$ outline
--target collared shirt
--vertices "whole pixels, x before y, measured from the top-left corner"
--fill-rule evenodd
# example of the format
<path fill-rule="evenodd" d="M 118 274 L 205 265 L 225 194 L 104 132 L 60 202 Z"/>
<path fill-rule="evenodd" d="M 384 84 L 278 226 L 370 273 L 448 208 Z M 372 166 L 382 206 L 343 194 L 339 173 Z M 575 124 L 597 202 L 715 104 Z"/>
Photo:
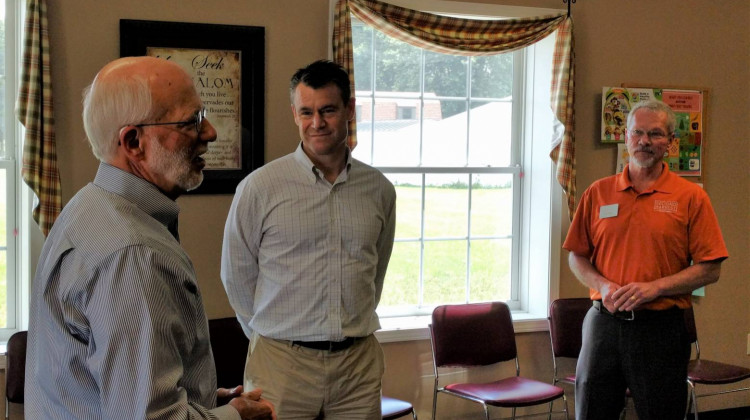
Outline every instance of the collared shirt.
<path fill-rule="evenodd" d="M 216 396 L 216 374 L 210 346 L 207 321 L 191 260 L 167 228 L 177 220 L 179 206 L 143 179 L 106 164 L 101 164 L 94 182 L 81 189 L 64 208 L 45 243 L 33 283 L 26 367 L 25 416 L 30 419 L 156 419 L 240 418 L 238 412 L 229 405 L 214 410 Z"/>
<path fill-rule="evenodd" d="M 567 250 L 588 258 L 604 277 L 620 285 L 651 281 L 674 274 L 688 267 L 693 263 L 720 261 L 729 256 L 713 209 L 706 193 L 701 187 L 671 172 L 664 164 L 662 173 L 652 187 L 640 193 L 635 190 L 630 180 L 628 167 L 621 173 L 595 182 L 584 192 L 563 246 Z M 643 309 L 665 309 L 675 305 L 684 308 L 690 306 L 690 294 L 672 296 L 663 296 L 643 306 Z M 590 289 L 591 299 L 602 299 L 598 291 Z"/>
<path fill-rule="evenodd" d="M 346 168 L 332 185 L 325 179 L 305 154 L 300 144 L 295 152 L 269 163 L 248 175 L 238 186 L 225 227 L 222 256 L 221 275 L 229 299 L 248 336 L 254 331 L 269 338 L 306 341 L 329 340 L 338 341 L 348 337 L 365 337 L 381 327 L 375 310 L 380 298 L 385 274 L 392 248 L 395 228 L 395 189 L 382 173 L 348 156 Z"/>

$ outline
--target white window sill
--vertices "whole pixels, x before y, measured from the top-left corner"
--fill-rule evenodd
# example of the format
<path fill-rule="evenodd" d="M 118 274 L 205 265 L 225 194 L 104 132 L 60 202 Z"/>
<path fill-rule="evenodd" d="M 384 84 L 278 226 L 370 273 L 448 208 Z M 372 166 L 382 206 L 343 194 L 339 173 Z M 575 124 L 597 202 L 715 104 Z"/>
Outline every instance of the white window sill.
<path fill-rule="evenodd" d="M 374 334 L 380 343 L 413 341 L 430 339 L 428 326 L 431 320 L 431 316 L 416 316 L 412 317 L 402 317 L 380 318 L 381 329 Z M 537 315 L 524 312 L 512 312 L 515 333 L 522 333 L 544 331 L 548 331 L 548 322 L 546 318 L 541 318 Z"/>

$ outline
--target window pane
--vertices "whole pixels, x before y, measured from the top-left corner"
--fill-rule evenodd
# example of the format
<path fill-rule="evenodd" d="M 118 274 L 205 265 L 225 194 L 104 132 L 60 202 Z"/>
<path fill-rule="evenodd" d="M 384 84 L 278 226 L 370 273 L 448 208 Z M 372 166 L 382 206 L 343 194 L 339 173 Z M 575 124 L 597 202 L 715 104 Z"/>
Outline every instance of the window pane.
<path fill-rule="evenodd" d="M 468 61 L 467 57 L 442 54 L 425 51 L 425 94 L 435 93 L 438 96 L 465 97 L 467 90 L 467 83 Z"/>
<path fill-rule="evenodd" d="M 466 249 L 467 241 L 437 241 L 433 242 L 426 242 L 424 246 L 424 305 L 430 305 L 453 303 L 464 303 L 466 299 Z"/>
<path fill-rule="evenodd" d="M 472 57 L 472 67 L 471 96 L 474 98 L 502 98 L 511 96 L 512 92 L 513 76 L 513 53 L 500 54 L 488 56 Z"/>
<path fill-rule="evenodd" d="M 511 240 L 505 239 L 501 240 L 471 240 L 470 297 L 470 302 L 495 301 L 493 300 L 505 301 L 509 300 L 511 296 Z"/>
<path fill-rule="evenodd" d="M 8 281 L 7 258 L 8 253 L 7 232 L 7 204 L 6 200 L 7 194 L 7 170 L 0 168 L 0 328 L 7 328 L 7 287 Z"/>
<path fill-rule="evenodd" d="M 510 236 L 512 232 L 513 202 L 512 174 L 481 174 L 473 176 L 471 218 L 471 237 Z"/>
<path fill-rule="evenodd" d="M 391 182 L 395 185 L 397 197 L 397 213 L 395 239 L 418 239 L 421 235 L 422 187 L 421 175 L 417 174 L 388 174 L 387 176 Z"/>
<path fill-rule="evenodd" d="M 420 49 L 396 40 L 377 31 L 376 38 L 376 78 L 375 91 L 380 92 L 420 92 L 421 57 Z"/>
<path fill-rule="evenodd" d="M 465 174 L 449 174 L 435 175 L 431 174 L 426 177 L 424 236 L 430 238 L 466 237 L 468 229 L 468 187 L 469 177 Z"/>
<path fill-rule="evenodd" d="M 393 306 L 404 305 L 415 306 L 418 304 L 419 288 L 419 277 L 420 242 L 395 242 L 391 258 L 389 263 L 382 295 L 381 297 L 380 306 Z"/>
<path fill-rule="evenodd" d="M 482 102 L 472 101 L 472 108 L 470 112 L 469 139 L 469 166 L 485 166 L 500 167 L 511 166 L 511 138 L 512 116 L 512 102 Z"/>
<path fill-rule="evenodd" d="M 466 101 L 442 101 L 450 104 L 456 114 L 440 120 L 424 120 L 423 125 L 423 135 L 422 166 L 430 166 L 464 167 L 466 163 L 467 125 Z"/>
<path fill-rule="evenodd" d="M 354 58 L 355 78 L 355 88 L 360 91 L 372 91 L 372 43 L 373 29 L 361 23 L 357 24 L 355 19 L 352 19 L 352 37 Z"/>
<path fill-rule="evenodd" d="M 372 165 L 372 122 L 367 120 L 360 121 L 360 116 L 369 112 L 369 106 L 356 105 L 357 124 L 356 127 L 357 143 L 356 147 L 352 150 L 353 157 L 365 163 Z M 357 102 L 360 100 L 357 97 Z"/>
<path fill-rule="evenodd" d="M 5 41 L 6 37 L 5 32 L 4 11 L 6 10 L 4 0 L 0 0 L 0 8 L 2 8 L 3 13 L 0 17 L 0 159 L 10 159 L 13 152 L 9 146 L 9 141 L 7 141 L 7 131 L 5 125 L 5 118 L 4 118 L 6 110 L 5 102 L 6 82 L 6 66 Z M 5 201 L 5 195 L 3 195 L 2 200 Z"/>
<path fill-rule="evenodd" d="M 375 100 L 375 114 L 373 148 L 373 165 L 378 166 L 415 166 L 419 164 L 420 139 L 420 129 L 418 120 L 397 120 L 397 106 L 395 100 L 383 98 Z"/>

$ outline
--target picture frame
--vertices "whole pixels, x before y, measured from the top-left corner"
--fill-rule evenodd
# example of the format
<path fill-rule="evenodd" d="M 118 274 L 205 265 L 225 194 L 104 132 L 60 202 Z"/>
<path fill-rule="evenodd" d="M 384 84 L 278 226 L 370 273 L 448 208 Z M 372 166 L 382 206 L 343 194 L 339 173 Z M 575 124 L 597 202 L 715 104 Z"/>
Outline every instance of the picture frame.
<path fill-rule="evenodd" d="M 265 31 L 264 27 L 195 23 L 120 19 L 120 56 L 151 56 L 164 58 L 178 63 L 189 73 L 206 108 L 206 116 L 218 133 L 217 140 L 209 144 L 209 150 L 204 156 L 206 163 L 203 184 L 188 194 L 233 194 L 238 184 L 245 176 L 264 164 L 264 107 Z"/>

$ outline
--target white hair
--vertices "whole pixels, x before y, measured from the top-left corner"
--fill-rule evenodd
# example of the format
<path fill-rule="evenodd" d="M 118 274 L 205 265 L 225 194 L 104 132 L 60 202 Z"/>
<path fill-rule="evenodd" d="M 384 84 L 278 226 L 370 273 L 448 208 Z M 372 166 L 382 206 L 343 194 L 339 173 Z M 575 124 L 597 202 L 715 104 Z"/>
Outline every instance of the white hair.
<path fill-rule="evenodd" d="M 673 134 L 676 126 L 676 117 L 674 112 L 669 105 L 661 101 L 653 99 L 642 101 L 635 104 L 631 109 L 627 117 L 627 126 L 630 130 L 634 122 L 634 115 L 637 110 L 644 109 L 654 112 L 662 112 L 666 114 L 667 120 L 667 126 L 668 134 Z"/>
<path fill-rule="evenodd" d="M 100 161 L 108 162 L 115 156 L 121 128 L 131 124 L 137 124 L 149 119 L 154 112 L 151 92 L 148 80 L 137 75 L 127 77 L 105 80 L 98 80 L 98 76 L 83 92 L 83 122 L 86 134 L 94 154 Z"/>

